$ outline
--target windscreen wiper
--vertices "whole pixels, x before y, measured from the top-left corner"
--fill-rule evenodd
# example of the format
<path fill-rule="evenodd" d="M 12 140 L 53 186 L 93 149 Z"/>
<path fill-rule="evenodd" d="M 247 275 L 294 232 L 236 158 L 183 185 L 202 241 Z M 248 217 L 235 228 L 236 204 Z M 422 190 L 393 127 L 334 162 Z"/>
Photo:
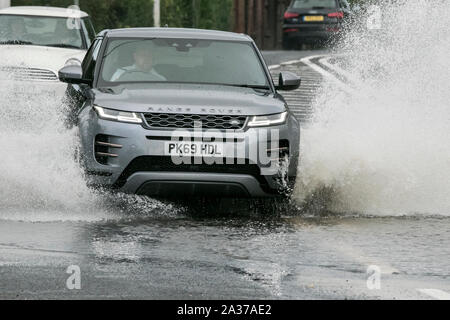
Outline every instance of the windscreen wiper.
<path fill-rule="evenodd" d="M 266 90 L 270 90 L 270 88 L 269 86 L 259 85 L 240 84 L 239 84 L 229 84 L 229 86 L 238 87 L 246 88 L 257 89 Z"/>
<path fill-rule="evenodd" d="M 63 48 L 67 48 L 80 49 L 80 47 L 68 44 L 47 44 L 44 46 L 54 47 Z"/>
<path fill-rule="evenodd" d="M 33 45 L 33 43 L 28 41 L 16 40 L 9 40 L 5 41 L 0 41 L 0 44 L 13 45 Z"/>

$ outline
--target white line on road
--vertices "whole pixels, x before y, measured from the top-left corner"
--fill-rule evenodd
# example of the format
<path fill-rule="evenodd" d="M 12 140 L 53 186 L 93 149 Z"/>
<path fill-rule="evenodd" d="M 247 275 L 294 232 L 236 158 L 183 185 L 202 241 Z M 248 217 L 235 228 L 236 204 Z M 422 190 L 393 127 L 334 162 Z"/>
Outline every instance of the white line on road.
<path fill-rule="evenodd" d="M 450 302 L 450 294 L 444 291 L 436 289 L 418 289 L 418 291 L 435 299 L 442 300 L 449 300 Z"/>
<path fill-rule="evenodd" d="M 299 61 L 307 65 L 314 70 L 318 72 L 326 78 L 332 81 L 342 90 L 347 93 L 352 94 L 356 94 L 356 91 L 350 88 L 332 74 L 319 66 L 312 62 L 310 61 L 313 59 L 322 59 L 328 57 L 323 55 L 322 55 L 318 55 L 316 56 L 312 56 L 304 58 Z"/>
<path fill-rule="evenodd" d="M 344 84 L 332 74 L 314 63 L 310 60 L 317 59 L 322 59 L 329 58 L 329 55 L 315 55 L 307 57 L 297 60 L 293 60 L 282 63 L 278 65 L 273 65 L 269 66 L 269 70 L 279 69 L 282 66 L 286 66 L 295 64 L 299 63 L 303 63 L 326 78 L 332 81 L 342 90 L 350 94 L 354 94 L 357 92 Z"/>
<path fill-rule="evenodd" d="M 341 75 L 342 75 L 353 82 L 353 83 L 357 83 L 357 79 L 350 73 L 345 70 L 334 64 L 330 63 L 330 59 L 334 58 L 332 57 L 327 57 L 319 60 L 319 63 Z"/>
<path fill-rule="evenodd" d="M 281 67 L 281 65 L 272 65 L 268 67 L 270 71 L 271 70 L 277 69 Z"/>

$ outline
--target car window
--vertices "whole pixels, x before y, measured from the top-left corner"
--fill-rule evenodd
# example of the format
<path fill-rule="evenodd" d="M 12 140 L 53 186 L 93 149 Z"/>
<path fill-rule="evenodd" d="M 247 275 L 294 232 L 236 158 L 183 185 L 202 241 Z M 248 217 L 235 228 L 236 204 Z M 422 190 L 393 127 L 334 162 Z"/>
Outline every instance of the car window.
<path fill-rule="evenodd" d="M 96 33 L 92 23 L 92 20 L 89 18 L 83 18 L 83 22 L 87 32 L 87 35 L 89 39 L 89 43 L 90 43 L 95 39 Z"/>
<path fill-rule="evenodd" d="M 322 8 L 336 8 L 337 5 L 336 0 L 295 0 L 292 5 L 293 10 L 294 9 L 301 9 Z"/>
<path fill-rule="evenodd" d="M 0 15 L 0 44 L 22 44 L 73 48 L 80 49 L 84 47 L 83 41 L 81 36 L 81 32 L 76 23 L 70 24 L 66 18 L 45 17 L 35 16 L 5 15 Z"/>
<path fill-rule="evenodd" d="M 148 82 L 197 83 L 267 86 L 268 82 L 262 63 L 253 46 L 249 43 L 221 41 L 171 39 L 124 39 L 122 40 L 111 40 L 108 45 L 103 63 L 101 79 L 110 85 L 115 83 Z"/>

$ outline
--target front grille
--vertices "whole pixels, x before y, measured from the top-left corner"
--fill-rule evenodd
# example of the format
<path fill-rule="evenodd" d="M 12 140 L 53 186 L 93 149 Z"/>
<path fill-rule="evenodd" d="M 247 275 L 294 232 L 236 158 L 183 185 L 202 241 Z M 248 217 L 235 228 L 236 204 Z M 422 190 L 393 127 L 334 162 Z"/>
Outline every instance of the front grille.
<path fill-rule="evenodd" d="M 168 128 L 191 129 L 201 126 L 204 129 L 233 130 L 239 130 L 244 129 L 247 121 L 247 116 L 225 115 L 205 115 L 183 114 L 152 113 L 147 113 L 143 115 L 149 128 Z"/>
<path fill-rule="evenodd" d="M 0 67 L 0 72 L 9 79 L 21 81 L 58 81 L 58 77 L 54 72 L 50 70 L 34 68 L 12 67 Z"/>
<path fill-rule="evenodd" d="M 174 164 L 171 157 L 157 156 L 142 156 L 133 160 L 124 171 L 118 180 L 115 185 L 116 188 L 120 188 L 124 186 L 129 177 L 135 173 L 140 172 L 179 172 L 212 173 L 235 174 L 245 174 L 253 176 L 262 183 L 266 182 L 261 175 L 261 170 L 258 165 L 252 164 L 247 159 L 245 164 L 238 164 L 228 165 L 224 159 L 224 164 L 208 164 L 201 158 L 202 164 L 194 164 L 196 159 L 192 159 L 191 164 L 182 164 L 180 165 Z"/>

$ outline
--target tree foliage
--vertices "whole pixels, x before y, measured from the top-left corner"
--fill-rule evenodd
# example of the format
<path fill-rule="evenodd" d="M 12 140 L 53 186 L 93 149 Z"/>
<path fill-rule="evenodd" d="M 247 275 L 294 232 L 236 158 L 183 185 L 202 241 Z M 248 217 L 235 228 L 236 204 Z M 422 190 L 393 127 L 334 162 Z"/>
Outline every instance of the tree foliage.
<path fill-rule="evenodd" d="M 231 18 L 232 0 L 163 0 L 161 7 L 161 20 L 163 25 L 167 24 L 168 26 L 175 27 L 192 27 L 206 29 L 231 30 Z"/>
<path fill-rule="evenodd" d="M 232 21 L 231 11 L 232 7 L 232 0 L 161 0 L 161 24 L 173 27 L 191 27 L 224 30 L 230 30 Z M 153 0 L 79 0 L 81 9 L 91 15 L 97 31 L 108 29 L 130 27 L 146 27 L 153 26 Z M 73 0 L 12 0 L 12 5 L 17 6 L 32 5 L 67 7 L 75 3 Z"/>

